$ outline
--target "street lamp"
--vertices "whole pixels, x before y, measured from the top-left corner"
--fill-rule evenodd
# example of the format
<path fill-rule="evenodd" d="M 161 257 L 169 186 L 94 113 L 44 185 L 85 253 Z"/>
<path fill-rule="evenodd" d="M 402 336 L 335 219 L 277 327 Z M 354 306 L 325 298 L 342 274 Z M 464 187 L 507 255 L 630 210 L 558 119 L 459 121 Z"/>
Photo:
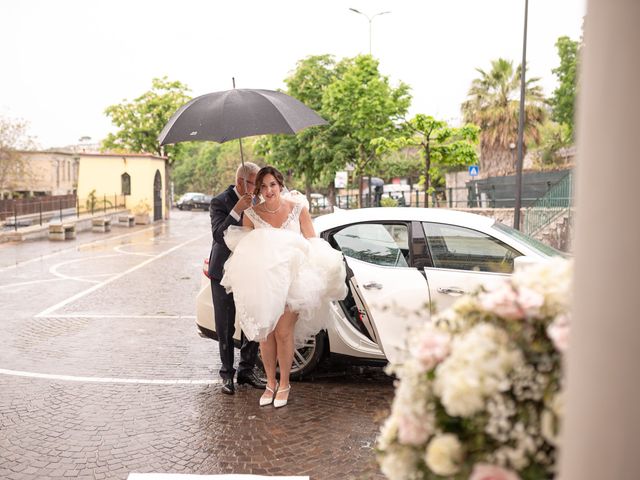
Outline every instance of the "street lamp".
<path fill-rule="evenodd" d="M 373 54 L 372 53 L 371 45 L 372 29 L 372 20 L 377 16 L 378 16 L 391 13 L 390 11 L 386 11 L 377 13 L 372 16 L 370 16 L 358 10 L 353 8 L 348 9 L 358 14 L 360 14 L 366 17 L 369 23 L 369 55 Z"/>
<path fill-rule="evenodd" d="M 525 104 L 525 85 L 526 63 L 527 24 L 528 10 L 528 0 L 525 0 L 524 30 L 523 41 L 523 50 L 521 70 L 521 86 L 519 112 L 518 139 L 517 143 L 518 151 L 518 155 L 516 165 L 516 194 L 514 212 L 514 228 L 520 230 L 520 217 L 522 190 L 523 147 Z"/>

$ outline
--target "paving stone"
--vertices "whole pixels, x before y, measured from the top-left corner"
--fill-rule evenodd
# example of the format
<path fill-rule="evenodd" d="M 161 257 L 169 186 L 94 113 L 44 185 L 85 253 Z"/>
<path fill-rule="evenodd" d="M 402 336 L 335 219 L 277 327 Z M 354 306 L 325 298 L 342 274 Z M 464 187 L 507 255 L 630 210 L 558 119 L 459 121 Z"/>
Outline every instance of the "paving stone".
<path fill-rule="evenodd" d="M 379 368 L 356 372 L 293 383 L 289 405 L 282 409 L 258 407 L 259 390 L 240 385 L 235 396 L 223 395 L 219 384 L 162 384 L 70 381 L 59 378 L 35 378 L 0 374 L 0 478 L 17 480 L 49 478 L 126 479 L 130 472 L 151 472 L 205 474 L 244 473 L 266 475 L 308 475 L 313 479 L 382 479 L 373 451 L 374 440 L 392 399 L 393 383 Z M 198 337 L 194 324 L 194 298 L 199 288 L 201 264 L 209 249 L 208 216 L 199 212 L 183 212 L 167 224 L 109 243 L 110 233 L 98 244 L 41 253 L 42 260 L 2 272 L 0 284 L 52 279 L 51 269 L 70 276 L 89 272 L 111 274 L 128 270 L 150 256 L 116 254 L 115 247 L 148 255 L 163 252 L 205 232 L 202 238 L 61 307 L 57 314 L 74 316 L 35 316 L 42 311 L 89 288 L 96 283 L 63 280 L 0 290 L 0 303 L 8 305 L 0 321 L 0 369 L 82 377 L 169 380 L 182 379 L 216 381 L 220 362 L 216 342 Z M 14 256 L 21 261 L 38 256 L 35 242 Z M 6 244 L 0 246 L 0 268 L 11 264 Z"/>

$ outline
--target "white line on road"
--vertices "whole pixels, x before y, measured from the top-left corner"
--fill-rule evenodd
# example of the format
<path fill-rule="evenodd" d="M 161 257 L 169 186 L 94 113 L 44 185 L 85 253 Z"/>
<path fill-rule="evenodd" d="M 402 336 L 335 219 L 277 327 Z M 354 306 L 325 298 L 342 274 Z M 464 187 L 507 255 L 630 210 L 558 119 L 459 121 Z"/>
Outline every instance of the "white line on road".
<path fill-rule="evenodd" d="M 188 244 L 199 240 L 210 233 L 206 233 L 193 238 L 169 249 L 125 271 L 89 288 L 50 307 L 35 315 L 35 318 L 45 317 L 51 314 L 60 308 L 85 296 L 93 292 L 114 281 L 119 279 L 128 274 L 143 267 L 152 262 L 167 255 L 172 252 Z"/>
<path fill-rule="evenodd" d="M 62 279 L 57 277 L 55 278 L 45 279 L 14 283 L 2 285 L 0 285 L 0 290 L 13 287 L 17 287 L 30 285 L 49 282 L 58 282 Z M 86 278 L 91 277 L 103 277 L 113 275 L 111 274 L 93 274 L 91 275 L 85 275 Z M 74 281 L 81 281 L 86 282 L 85 278 L 69 277 L 65 278 Z"/>
<path fill-rule="evenodd" d="M 194 315 L 138 315 L 116 314 L 103 314 L 77 313 L 70 314 L 55 314 L 47 315 L 47 318 L 92 318 L 96 319 L 103 318 L 109 319 L 110 318 L 139 319 L 187 319 L 192 320 L 197 317 Z"/>
<path fill-rule="evenodd" d="M 114 250 L 120 253 L 128 255 L 132 255 L 145 256 L 151 257 L 155 254 L 149 253 L 137 252 L 133 252 L 125 250 L 124 251 L 124 247 L 128 247 L 130 245 L 122 245 L 114 247 Z"/>
<path fill-rule="evenodd" d="M 100 283 L 96 280 L 92 280 L 77 276 L 71 276 L 58 272 L 58 268 L 69 264 L 99 259 L 116 257 L 120 257 L 124 254 L 114 254 L 110 255 L 102 255 L 90 257 L 85 257 L 66 261 L 53 265 L 48 272 L 62 279 L 65 279 L 81 281 L 92 283 Z"/>
<path fill-rule="evenodd" d="M 0 374 L 5 375 L 49 380 L 94 383 L 138 384 L 165 385 L 196 385 L 221 384 L 221 379 L 152 379 L 130 378 L 104 377 L 79 376 L 50 374 L 4 369 L 0 369 Z"/>
<path fill-rule="evenodd" d="M 103 239 L 101 239 L 57 251 L 47 255 L 38 256 L 38 257 L 23 261 L 15 264 L 0 268 L 0 272 L 1 272 L 46 259 L 60 254 L 76 250 L 79 251 L 88 246 L 136 235 L 159 227 L 160 225 L 153 226 L 143 229 L 137 231 Z"/>

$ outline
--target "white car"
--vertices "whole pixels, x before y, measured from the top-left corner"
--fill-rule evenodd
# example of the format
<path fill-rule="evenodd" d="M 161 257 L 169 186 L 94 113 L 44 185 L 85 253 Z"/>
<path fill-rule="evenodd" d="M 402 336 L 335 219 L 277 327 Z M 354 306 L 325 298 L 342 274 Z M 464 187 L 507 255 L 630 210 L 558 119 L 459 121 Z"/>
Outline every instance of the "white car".
<path fill-rule="evenodd" d="M 544 259 L 564 254 L 488 217 L 445 209 L 427 208 L 365 208 L 352 210 L 342 210 L 315 218 L 314 223 L 317 234 L 343 253 L 347 266 L 347 280 L 350 292 L 346 300 L 332 303 L 331 326 L 296 351 L 291 377 L 296 378 L 309 374 L 326 355 L 340 357 L 356 364 L 384 364 L 388 360 L 398 360 L 406 349 L 406 333 L 413 324 L 426 321 L 436 311 L 444 310 L 463 294 L 500 281 L 513 272 L 514 258 L 522 256 Z M 216 339 L 209 278 L 203 277 L 197 300 L 196 324 L 202 334 Z M 236 324 L 236 338 L 239 342 L 240 329 Z"/>

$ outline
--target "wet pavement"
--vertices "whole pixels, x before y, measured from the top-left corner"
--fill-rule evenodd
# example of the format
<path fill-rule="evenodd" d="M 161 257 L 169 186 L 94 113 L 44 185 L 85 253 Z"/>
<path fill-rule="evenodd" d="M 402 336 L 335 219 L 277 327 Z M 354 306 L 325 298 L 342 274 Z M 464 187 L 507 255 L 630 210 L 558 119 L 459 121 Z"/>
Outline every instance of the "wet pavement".
<path fill-rule="evenodd" d="M 311 381 L 293 383 L 289 404 L 286 408 L 258 407 L 259 390 L 241 386 L 234 397 L 221 394 L 217 373 L 219 365 L 217 342 L 199 337 L 195 327 L 195 298 L 200 284 L 203 259 L 208 255 L 211 240 L 207 213 L 172 211 L 172 220 L 149 226 L 113 229 L 109 234 L 79 233 L 77 239 L 59 243 L 46 240 L 0 244 L 0 479 L 68 478 L 126 479 L 131 472 L 214 474 L 308 475 L 313 479 L 381 479 L 372 445 L 392 399 L 392 381 L 378 369 L 360 370 L 328 367 Z"/>

